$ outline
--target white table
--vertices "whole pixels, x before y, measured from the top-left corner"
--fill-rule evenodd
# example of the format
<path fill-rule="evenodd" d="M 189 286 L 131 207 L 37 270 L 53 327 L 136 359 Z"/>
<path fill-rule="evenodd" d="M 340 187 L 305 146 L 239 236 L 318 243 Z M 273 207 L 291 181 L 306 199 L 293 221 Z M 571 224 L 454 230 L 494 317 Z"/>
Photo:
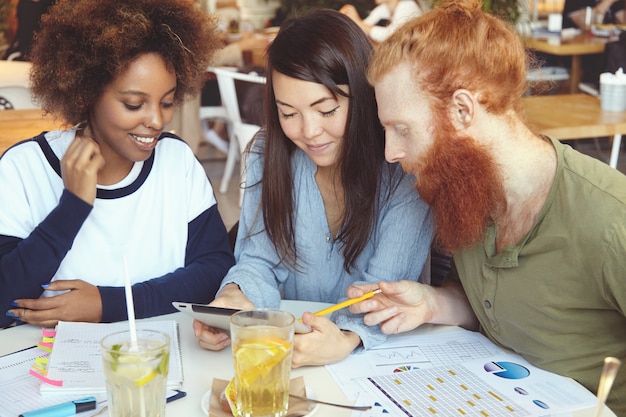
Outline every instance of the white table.
<path fill-rule="evenodd" d="M 187 393 L 186 397 L 168 404 L 166 410 L 168 416 L 206 417 L 202 411 L 200 403 L 202 396 L 211 388 L 213 378 L 228 380 L 234 375 L 231 348 L 216 352 L 208 351 L 199 347 L 192 328 L 192 318 L 182 313 L 156 317 L 146 320 L 176 320 L 179 324 L 180 339 L 183 362 L 184 381 L 183 390 Z M 297 369 L 293 370 L 292 377 L 303 376 L 306 385 L 314 390 L 319 399 L 337 402 L 349 403 L 343 393 L 323 366 Z M 41 329 L 35 326 L 26 325 L 0 330 L 0 356 L 14 352 L 34 345 L 41 340 Z M 319 406 L 315 416 L 350 416 L 350 411 L 323 405 Z"/>
<path fill-rule="evenodd" d="M 202 397 L 211 387 L 213 378 L 228 380 L 233 377 L 233 368 L 231 352 L 229 348 L 219 352 L 206 351 L 198 346 L 192 328 L 192 318 L 182 313 L 177 313 L 169 315 L 156 317 L 148 320 L 176 320 L 179 324 L 180 338 L 185 382 L 183 389 L 187 394 L 185 398 L 169 403 L 166 408 L 168 416 L 207 417 L 203 414 L 200 403 Z M 292 377 L 303 376 L 306 385 L 314 390 L 318 399 L 334 402 L 349 403 L 341 389 L 323 366 L 301 368 L 293 370 Z M 5 355 L 34 345 L 41 339 L 41 329 L 35 326 L 23 325 L 0 331 L 0 355 Z M 321 404 L 315 413 L 316 417 L 328 416 L 339 417 L 346 417 L 351 415 L 351 411 L 332 407 Z M 425 332 L 435 332 L 446 331 L 446 326 L 424 326 L 416 331 Z M 573 413 L 572 417 L 592 417 L 594 409 L 588 409 Z M 606 407 L 601 417 L 615 417 L 614 413 Z"/>

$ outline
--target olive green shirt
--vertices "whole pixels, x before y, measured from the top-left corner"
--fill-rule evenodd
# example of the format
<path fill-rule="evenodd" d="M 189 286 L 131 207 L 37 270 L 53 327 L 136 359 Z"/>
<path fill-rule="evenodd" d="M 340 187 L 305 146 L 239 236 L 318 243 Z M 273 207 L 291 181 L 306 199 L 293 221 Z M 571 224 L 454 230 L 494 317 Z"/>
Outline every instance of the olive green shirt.
<path fill-rule="evenodd" d="M 556 176 L 547 200 L 532 230 L 516 245 L 505 248 L 501 253 L 496 253 L 496 231 L 494 225 L 488 229 L 483 242 L 453 255 L 458 276 L 481 325 L 481 331 L 495 342 L 521 355 L 536 366 L 575 379 L 592 392 L 596 392 L 604 358 L 612 355 L 626 362 L 626 177 L 602 162 L 582 154 L 551 138 L 558 157 Z M 608 404 L 618 416 L 626 417 L 626 369 L 622 369 L 613 386 Z"/>

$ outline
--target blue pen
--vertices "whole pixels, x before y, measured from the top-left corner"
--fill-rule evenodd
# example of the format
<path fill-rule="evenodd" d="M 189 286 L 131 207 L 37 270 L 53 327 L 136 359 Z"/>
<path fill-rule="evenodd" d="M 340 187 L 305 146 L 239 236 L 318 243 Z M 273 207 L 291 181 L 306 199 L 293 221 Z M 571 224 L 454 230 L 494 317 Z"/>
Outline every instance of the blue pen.
<path fill-rule="evenodd" d="M 98 404 L 95 397 L 91 396 L 85 398 L 35 410 L 22 413 L 19 417 L 68 417 L 85 411 L 94 410 Z"/>

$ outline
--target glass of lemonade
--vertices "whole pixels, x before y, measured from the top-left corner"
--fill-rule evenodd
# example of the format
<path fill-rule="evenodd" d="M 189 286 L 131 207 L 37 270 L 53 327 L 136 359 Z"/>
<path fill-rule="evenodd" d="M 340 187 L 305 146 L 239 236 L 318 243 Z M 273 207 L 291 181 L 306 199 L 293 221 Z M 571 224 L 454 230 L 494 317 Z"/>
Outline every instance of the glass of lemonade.
<path fill-rule="evenodd" d="M 283 417 L 288 411 L 289 389 L 295 318 L 291 313 L 274 309 L 242 310 L 232 315 L 230 320 L 231 338 L 235 370 L 236 416 L 241 417 Z"/>
<path fill-rule="evenodd" d="M 165 417 L 166 391 L 166 386 L 169 364 L 170 339 L 168 335 L 159 331 L 147 330 L 137 330 L 137 345 L 132 348 L 130 331 L 125 331 L 113 333 L 104 337 L 101 342 L 104 374 L 105 376 L 109 413 L 110 417 Z"/>

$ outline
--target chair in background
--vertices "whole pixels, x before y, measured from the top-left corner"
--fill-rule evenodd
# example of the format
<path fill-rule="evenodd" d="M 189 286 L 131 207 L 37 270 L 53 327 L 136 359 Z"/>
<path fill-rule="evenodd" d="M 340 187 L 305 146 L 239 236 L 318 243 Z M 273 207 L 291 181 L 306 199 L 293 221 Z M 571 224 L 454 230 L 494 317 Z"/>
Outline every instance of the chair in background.
<path fill-rule="evenodd" d="M 207 122 L 212 121 L 221 121 L 225 122 L 229 135 L 229 139 L 232 139 L 230 133 L 231 132 L 230 123 L 226 109 L 224 106 L 201 106 L 199 109 L 199 118 L 202 125 L 201 127 L 204 139 L 209 143 L 213 145 L 221 151 L 224 151 L 220 145 L 220 141 L 224 141 L 216 132 L 209 128 Z"/>
<path fill-rule="evenodd" d="M 209 122 L 221 122 L 225 123 L 228 134 L 229 140 L 232 140 L 232 128 L 227 110 L 224 105 L 202 105 L 205 99 L 201 99 L 201 104 L 199 110 L 199 118 L 201 125 L 201 129 L 204 139 L 226 155 L 228 152 L 228 145 L 213 129 L 209 127 Z M 212 67 L 209 67 L 207 71 L 207 82 L 212 82 L 216 83 L 216 76 Z M 216 90 L 214 94 L 218 94 Z"/>
<path fill-rule="evenodd" d="M 240 159 L 240 170 L 241 182 L 240 199 L 239 203 L 241 206 L 245 183 L 245 158 L 241 157 L 247 145 L 260 128 L 260 121 L 255 123 L 242 117 L 239 97 L 243 97 L 242 92 L 246 86 L 248 92 L 253 91 L 249 89 L 256 85 L 264 85 L 266 82 L 266 78 L 255 73 L 248 74 L 235 71 L 231 68 L 214 67 L 213 70 L 217 77 L 220 94 L 223 105 L 226 109 L 232 127 L 230 136 L 231 138 L 229 146 L 225 169 L 220 188 L 220 193 L 227 193 L 229 181 L 232 177 L 235 164 L 238 158 Z"/>
<path fill-rule="evenodd" d="M 23 109 L 36 109 L 38 106 L 33 99 L 30 91 L 29 74 L 31 67 L 31 62 L 0 60 L 0 110 Z"/>

